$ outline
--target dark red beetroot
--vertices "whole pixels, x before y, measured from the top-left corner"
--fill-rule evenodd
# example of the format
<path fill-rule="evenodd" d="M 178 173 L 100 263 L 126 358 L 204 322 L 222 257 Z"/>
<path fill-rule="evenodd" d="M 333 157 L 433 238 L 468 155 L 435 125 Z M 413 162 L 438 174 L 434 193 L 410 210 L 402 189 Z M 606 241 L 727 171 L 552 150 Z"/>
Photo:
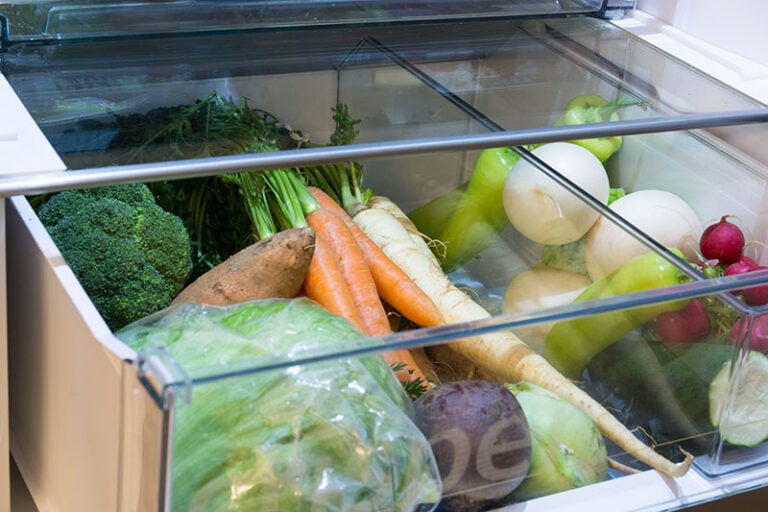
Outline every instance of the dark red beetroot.
<path fill-rule="evenodd" d="M 729 216 L 725 214 L 720 221 L 707 227 L 703 232 L 700 238 L 700 250 L 703 256 L 707 259 L 715 259 L 725 265 L 737 262 L 741 256 L 746 242 L 745 235 L 739 227 L 727 220 Z"/>
<path fill-rule="evenodd" d="M 762 315 L 754 318 L 746 317 L 740 318 L 732 327 L 729 333 L 729 339 L 730 343 L 735 345 L 741 343 L 746 335 L 749 335 L 748 348 L 759 351 L 764 353 L 768 353 L 768 315 Z"/>
<path fill-rule="evenodd" d="M 429 439 L 443 482 L 443 497 L 437 509 L 455 512 L 483 511 L 516 489 L 527 475 L 531 457 L 531 440 L 529 427 L 519 403 L 512 392 L 502 385 L 485 380 L 448 382 L 440 384 L 419 397 L 414 403 L 414 421 Z"/>
<path fill-rule="evenodd" d="M 711 323 L 704 304 L 700 299 L 693 298 L 686 307 L 680 310 L 664 312 L 657 316 L 654 325 L 654 331 L 658 339 L 665 342 L 694 342 L 703 338 L 710 333 Z"/>

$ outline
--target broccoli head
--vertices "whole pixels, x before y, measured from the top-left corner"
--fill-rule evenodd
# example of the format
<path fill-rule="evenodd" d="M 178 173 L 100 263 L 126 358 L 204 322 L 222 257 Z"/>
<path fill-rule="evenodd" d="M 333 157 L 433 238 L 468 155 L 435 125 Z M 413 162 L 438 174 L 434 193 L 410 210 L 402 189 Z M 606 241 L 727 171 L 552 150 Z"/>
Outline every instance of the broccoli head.
<path fill-rule="evenodd" d="M 39 209 L 38 216 L 92 301 L 111 329 L 116 330 L 142 317 L 168 306 L 185 285 L 192 269 L 190 238 L 180 218 L 164 210 L 156 203 L 150 190 L 144 184 L 128 184 L 89 189 L 65 191 L 54 195 Z"/>

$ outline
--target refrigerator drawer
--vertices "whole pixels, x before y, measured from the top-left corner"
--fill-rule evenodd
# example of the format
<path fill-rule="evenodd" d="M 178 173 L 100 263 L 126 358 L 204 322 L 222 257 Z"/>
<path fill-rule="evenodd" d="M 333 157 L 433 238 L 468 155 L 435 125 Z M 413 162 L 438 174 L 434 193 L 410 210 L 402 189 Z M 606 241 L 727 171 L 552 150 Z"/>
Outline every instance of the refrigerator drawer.
<path fill-rule="evenodd" d="M 124 325 L 108 325 L 38 215 L 39 204 L 59 191 L 134 182 L 220 192 L 221 177 L 248 172 L 267 177 L 275 169 L 333 171 L 391 200 L 425 232 L 430 222 L 450 251 L 469 240 L 450 268 L 443 259 L 443 272 L 484 314 L 448 316 L 445 326 L 403 328 L 383 340 L 428 356 L 440 381 L 478 379 L 512 383 L 526 373 L 514 366 L 519 350 L 535 361 L 552 355 L 549 334 L 558 324 L 579 343 L 600 338 L 605 346 L 570 366 L 568 343 L 553 364 L 569 376 L 562 385 L 600 403 L 672 465 L 693 462 L 686 474 L 671 480 L 606 435 L 606 452 L 615 463 L 598 483 L 525 500 L 503 499 L 493 506 L 509 510 L 667 510 L 766 485 L 766 445 L 738 446 L 727 440 L 737 408 L 751 335 L 728 340 L 736 321 L 758 322 L 768 307 L 746 302 L 740 291 L 765 285 L 765 271 L 729 276 L 707 274 L 697 239 L 705 227 L 725 216 L 736 220 L 751 241 L 766 242 L 768 175 L 755 146 L 739 144 L 744 130 L 765 131 L 762 107 L 599 21 L 563 19 L 391 27 L 347 27 L 337 31 L 291 30 L 162 36 L 164 53 L 156 52 L 156 41 L 120 37 L 55 45 L 17 44 L 2 58 L 3 73 L 68 170 L 0 184 L 6 196 L 10 413 L 11 450 L 41 512 L 92 510 L 208 510 L 217 506 L 288 507 L 311 486 L 315 469 L 324 475 L 315 492 L 361 510 L 402 501 L 402 509 L 433 508 L 441 485 L 429 456 L 419 456 L 429 445 L 411 422 L 409 400 L 400 409 L 377 402 L 348 430 L 343 415 L 314 405 L 360 406 L 335 387 L 346 376 L 344 392 L 389 390 L 363 362 L 379 361 L 386 348 L 377 336 L 358 336 L 323 347 L 321 333 L 308 331 L 306 345 L 272 355 L 233 351 L 231 360 L 204 361 L 198 356 L 216 346 L 175 352 L 171 340 L 139 347 Z M 496 149 L 506 150 L 502 180 L 526 164 L 592 223 L 568 241 L 550 239 L 554 227 L 526 228 L 512 222 L 496 177 L 496 195 L 448 239 L 436 203 L 465 208 L 463 184 L 477 173 L 476 161 Z M 598 218 L 618 238 L 628 236 L 658 267 L 632 276 L 655 282 L 610 289 L 572 301 L 544 301 L 522 310 L 508 307 L 508 290 L 517 277 L 549 267 L 581 277 L 580 293 L 618 267 L 589 267 L 579 254 Z M 654 227 L 608 205 L 609 187 L 619 200 L 649 190 L 680 201 L 695 217 L 689 236 L 668 243 Z M 604 187 L 596 193 L 539 159 L 537 144 L 585 140 L 608 144 L 600 163 Z M 735 368 L 732 374 L 717 372 L 724 384 L 719 429 L 709 423 L 708 392 L 682 393 L 669 372 L 674 364 L 696 373 L 693 348 L 715 346 L 722 366 Z M 697 342 L 668 348 L 656 327 L 659 316 L 693 302 L 705 305 L 711 327 Z M 561 117 L 572 97 L 595 102 L 596 96 L 621 105 L 615 116 L 584 118 L 571 126 Z M 254 113 L 269 124 L 276 138 L 209 139 Z M 348 144 L 333 144 L 339 107 L 348 107 L 357 139 Z M 681 76 L 714 92 L 706 101 L 677 95 L 676 81 Z M 768 264 L 759 242 L 748 249 L 758 264 Z M 333 363 L 344 369 L 327 382 L 320 377 Z M 215 309 L 191 317 L 221 322 Z M 382 442 L 383 425 L 393 427 L 395 441 Z M 94 55 L 121 55 L 121 66 Z M 599 261 L 619 250 L 596 250 Z M 486 359 L 478 346 L 500 351 Z M 364 181 L 356 182 L 351 171 L 363 169 Z M 660 224 L 673 224 L 674 215 L 666 212 Z M 511 206 L 527 206 L 532 192 Z M 255 390 L 253 400 L 244 400 L 244 390 Z"/>

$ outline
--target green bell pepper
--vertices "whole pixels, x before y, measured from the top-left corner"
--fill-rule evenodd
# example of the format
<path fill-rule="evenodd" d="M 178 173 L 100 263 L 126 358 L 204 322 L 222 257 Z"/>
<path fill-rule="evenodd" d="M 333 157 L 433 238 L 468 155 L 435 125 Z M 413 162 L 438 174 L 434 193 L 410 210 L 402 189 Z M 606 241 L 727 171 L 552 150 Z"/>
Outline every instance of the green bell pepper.
<path fill-rule="evenodd" d="M 618 121 L 617 109 L 623 106 L 636 105 L 639 101 L 629 98 L 622 98 L 609 102 L 598 95 L 591 94 L 574 97 L 567 105 L 562 115 L 555 121 L 554 126 L 578 125 L 601 122 Z M 601 162 L 605 162 L 612 155 L 620 149 L 622 142 L 622 136 L 611 136 L 586 139 L 579 139 L 570 141 L 587 149 L 595 155 Z"/>
<path fill-rule="evenodd" d="M 411 211 L 407 214 L 409 218 L 418 228 L 421 233 L 432 239 L 439 239 L 443 229 L 457 210 L 458 206 L 468 187 L 469 182 L 466 182 L 459 187 L 439 196 Z"/>
<path fill-rule="evenodd" d="M 477 159 L 466 191 L 459 202 L 456 210 L 438 237 L 445 245 L 445 253 L 442 263 L 443 268 L 447 273 L 461 266 L 490 244 L 509 221 L 504 208 L 502 195 L 505 181 L 510 170 L 520 158 L 519 154 L 507 147 L 484 149 Z"/>
<path fill-rule="evenodd" d="M 680 310 L 688 304 L 689 300 L 679 300 L 621 310 L 611 311 L 557 322 L 548 333 L 545 343 L 543 353 L 544 358 L 566 377 L 578 379 L 591 359 L 601 351 L 619 340 L 636 328 L 663 312 Z M 687 280 L 687 276 L 669 261 L 656 252 L 649 252 L 625 263 L 622 267 L 594 282 L 577 297 L 574 301 L 584 301 L 676 285 Z M 673 248 L 672 253 L 683 259 L 682 254 Z"/>

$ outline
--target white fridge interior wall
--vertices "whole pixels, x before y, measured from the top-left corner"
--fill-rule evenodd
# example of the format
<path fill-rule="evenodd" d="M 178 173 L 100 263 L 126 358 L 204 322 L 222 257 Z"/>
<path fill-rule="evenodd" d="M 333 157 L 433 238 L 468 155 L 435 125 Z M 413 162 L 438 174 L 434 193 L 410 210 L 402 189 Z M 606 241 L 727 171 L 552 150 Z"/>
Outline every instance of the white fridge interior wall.
<path fill-rule="evenodd" d="M 768 66 L 768 56 L 765 51 L 765 39 L 764 28 L 765 20 L 768 15 L 768 4 L 762 0 L 733 0 L 727 3 L 716 0 L 638 0 L 637 8 L 678 29 L 718 47 Z"/>
<path fill-rule="evenodd" d="M 727 3 L 715 0 L 639 0 L 635 11 L 623 19 L 614 21 L 616 24 L 716 78 L 764 103 L 768 103 L 768 55 L 765 50 L 766 37 L 764 30 L 765 21 L 768 16 L 768 3 L 761 0 L 735 0 Z"/>

